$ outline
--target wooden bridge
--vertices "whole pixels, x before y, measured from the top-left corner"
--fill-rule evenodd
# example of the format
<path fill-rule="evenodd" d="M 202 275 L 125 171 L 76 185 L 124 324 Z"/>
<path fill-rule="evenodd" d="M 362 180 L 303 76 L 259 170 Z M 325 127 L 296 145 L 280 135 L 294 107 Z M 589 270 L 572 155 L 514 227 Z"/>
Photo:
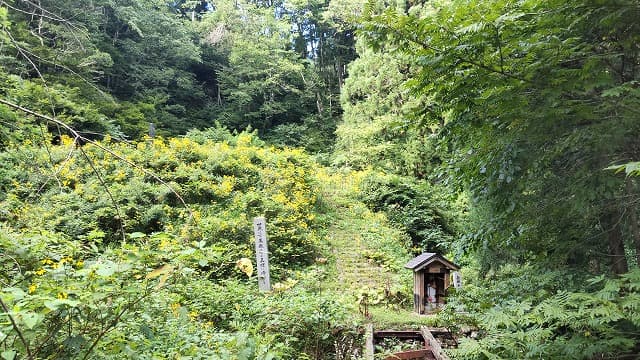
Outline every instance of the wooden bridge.
<path fill-rule="evenodd" d="M 392 330 L 386 330 L 374 331 L 373 327 L 370 323 L 366 328 L 367 340 L 366 338 L 365 360 L 374 360 L 375 344 L 386 338 L 393 338 L 403 341 L 412 340 L 417 341 L 423 344 L 421 348 L 396 352 L 386 357 L 385 360 L 449 360 L 448 356 L 444 353 L 440 344 L 434 335 L 452 335 L 445 329 L 421 327 L 419 331 L 415 330 L 404 330 L 400 331 Z"/>

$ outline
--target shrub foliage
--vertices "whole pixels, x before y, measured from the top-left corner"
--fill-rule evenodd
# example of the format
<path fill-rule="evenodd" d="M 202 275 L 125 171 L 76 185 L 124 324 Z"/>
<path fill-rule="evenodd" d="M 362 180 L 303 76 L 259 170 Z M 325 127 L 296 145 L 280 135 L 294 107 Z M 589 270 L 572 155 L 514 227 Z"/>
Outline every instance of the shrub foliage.
<path fill-rule="evenodd" d="M 77 358 L 115 358 L 124 353 L 134 358 L 189 356 L 196 358 L 244 359 L 330 353 L 346 315 L 334 300 L 294 286 L 309 274 L 299 271 L 314 260 L 319 242 L 314 162 L 300 150 L 268 148 L 250 132 L 234 136 L 219 128 L 173 139 L 149 138 L 133 143 L 105 141 L 80 147 L 64 136 L 59 146 L 27 141 L 11 145 L 0 156 L 0 223 L 0 276 L 2 308 L 0 315 L 0 344 L 3 359 L 72 357 Z M 253 258 L 252 221 L 253 216 L 266 216 L 275 293 L 259 294 L 254 276 L 235 265 L 241 258 Z"/>

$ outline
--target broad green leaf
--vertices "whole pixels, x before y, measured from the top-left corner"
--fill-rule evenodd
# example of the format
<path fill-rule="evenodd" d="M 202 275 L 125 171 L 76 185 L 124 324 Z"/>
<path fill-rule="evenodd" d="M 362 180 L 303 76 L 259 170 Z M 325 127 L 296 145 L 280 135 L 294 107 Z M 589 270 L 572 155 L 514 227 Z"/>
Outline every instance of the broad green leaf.
<path fill-rule="evenodd" d="M 57 310 L 61 307 L 64 306 L 75 307 L 79 305 L 81 303 L 78 301 L 66 299 L 56 299 L 54 300 L 45 301 L 44 304 L 47 308 L 53 311 Z"/>
<path fill-rule="evenodd" d="M 0 353 L 1 358 L 5 360 L 13 360 L 16 358 L 17 352 L 14 350 L 7 350 Z"/>
<path fill-rule="evenodd" d="M 131 239 L 138 239 L 143 238 L 147 236 L 145 233 L 139 232 L 136 232 L 128 234 L 128 237 Z"/>
<path fill-rule="evenodd" d="M 11 299 L 16 300 L 20 300 L 24 298 L 27 294 L 20 288 L 14 287 L 11 287 L 7 288 L 3 288 L 2 291 L 10 295 L 11 295 Z"/>
<path fill-rule="evenodd" d="M 116 271 L 116 266 L 117 265 L 112 262 L 107 262 L 103 263 L 98 263 L 94 266 L 95 268 L 95 272 L 96 274 L 101 276 L 106 277 L 113 275 Z"/>
<path fill-rule="evenodd" d="M 43 319 L 43 315 L 36 313 L 31 312 L 28 312 L 20 314 L 21 318 L 27 329 L 32 329 Z"/>

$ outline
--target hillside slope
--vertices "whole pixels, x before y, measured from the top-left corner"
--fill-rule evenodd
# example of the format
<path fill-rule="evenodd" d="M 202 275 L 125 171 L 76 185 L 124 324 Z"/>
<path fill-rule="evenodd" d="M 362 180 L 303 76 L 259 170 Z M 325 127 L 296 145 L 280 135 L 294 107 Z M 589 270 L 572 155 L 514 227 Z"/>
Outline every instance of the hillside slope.
<path fill-rule="evenodd" d="M 322 169 L 318 175 L 320 179 L 322 199 L 325 206 L 329 209 L 327 222 L 325 251 L 329 260 L 331 272 L 324 284 L 323 288 L 345 298 L 346 302 L 356 302 L 360 312 L 364 312 L 363 303 L 368 305 L 385 304 L 397 308 L 405 306 L 410 292 L 410 276 L 402 266 L 410 257 L 406 247 L 407 237 L 404 233 L 390 224 L 384 214 L 371 212 L 358 198 L 360 182 L 369 174 L 365 172 L 328 173 Z"/>

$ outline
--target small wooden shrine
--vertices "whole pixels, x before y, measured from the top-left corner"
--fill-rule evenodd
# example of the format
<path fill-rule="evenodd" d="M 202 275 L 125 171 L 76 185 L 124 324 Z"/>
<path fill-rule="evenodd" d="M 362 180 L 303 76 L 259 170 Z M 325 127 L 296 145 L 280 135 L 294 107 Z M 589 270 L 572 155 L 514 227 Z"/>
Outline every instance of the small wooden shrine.
<path fill-rule="evenodd" d="M 451 284 L 451 271 L 457 271 L 461 268 L 437 253 L 423 253 L 408 262 L 405 267 L 414 271 L 414 311 L 420 314 L 431 311 L 444 304 L 447 290 Z M 429 287 L 434 289 L 430 291 Z"/>

